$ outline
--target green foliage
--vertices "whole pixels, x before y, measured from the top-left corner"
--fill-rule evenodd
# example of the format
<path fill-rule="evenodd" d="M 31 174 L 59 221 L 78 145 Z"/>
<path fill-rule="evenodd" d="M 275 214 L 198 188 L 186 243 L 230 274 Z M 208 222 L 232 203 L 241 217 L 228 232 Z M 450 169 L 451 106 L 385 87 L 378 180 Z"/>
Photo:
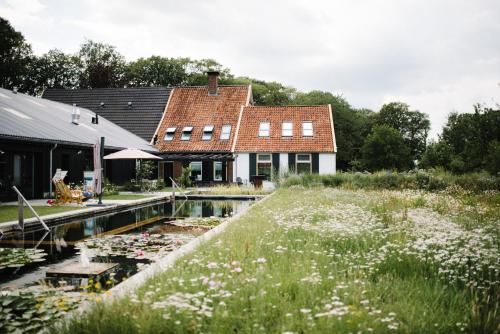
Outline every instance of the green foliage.
<path fill-rule="evenodd" d="M 80 88 L 98 88 L 121 87 L 125 84 L 125 69 L 126 63 L 124 57 L 118 52 L 114 46 L 89 40 L 81 45 L 78 55 L 81 65 Z"/>
<path fill-rule="evenodd" d="M 437 169 L 427 171 L 421 170 L 401 173 L 381 171 L 373 174 L 353 173 L 339 173 L 331 175 L 320 175 L 316 174 L 304 175 L 292 175 L 282 181 L 281 186 L 286 188 L 294 186 L 313 187 L 319 186 L 332 187 L 339 187 L 347 189 L 370 189 L 374 190 L 385 189 L 396 189 L 400 190 L 407 189 L 431 191 L 442 191 L 450 189 L 454 191 L 465 191 L 473 193 L 482 193 L 486 191 L 500 191 L 500 177 L 493 177 L 485 173 L 473 173 L 457 175 Z"/>
<path fill-rule="evenodd" d="M 80 68 L 80 62 L 78 57 L 64 54 L 61 50 L 54 49 L 43 55 L 32 60 L 29 65 L 29 73 L 26 81 L 27 85 L 26 89 L 29 94 L 36 95 L 40 95 L 47 88 L 56 88 L 71 89 L 78 88 L 79 84 Z"/>
<path fill-rule="evenodd" d="M 20 91 L 24 91 L 27 85 L 25 79 L 28 73 L 28 66 L 33 57 L 31 47 L 26 41 L 23 35 L 12 27 L 8 21 L 0 17 L 0 87 L 11 89 L 16 86 Z"/>
<path fill-rule="evenodd" d="M 190 58 L 169 58 L 158 56 L 153 56 L 146 58 L 140 58 L 129 63 L 126 68 L 126 73 L 128 84 L 133 87 L 164 86 L 172 86 L 185 84 L 187 79 L 187 66 L 190 61 Z"/>
<path fill-rule="evenodd" d="M 186 188 L 190 186 L 191 186 L 191 173 L 192 171 L 190 167 L 188 167 L 190 166 L 182 168 L 182 170 L 181 175 L 177 181 L 179 182 L 179 184 L 182 188 Z"/>
<path fill-rule="evenodd" d="M 492 140 L 489 144 L 488 149 L 488 153 L 485 159 L 485 166 L 486 170 L 490 172 L 493 175 L 498 175 L 500 172 L 500 141 L 498 140 Z"/>
<path fill-rule="evenodd" d="M 392 102 L 382 106 L 381 110 L 376 116 L 376 124 L 381 125 L 386 125 L 399 131 L 403 137 L 406 145 L 410 150 L 411 160 L 418 160 L 425 150 L 426 146 L 427 135 L 430 128 L 430 122 L 427 115 L 418 111 L 411 111 L 408 104 L 400 102 Z"/>
<path fill-rule="evenodd" d="M 391 169 L 404 170 L 410 168 L 412 163 L 409 149 L 406 145 L 403 136 L 396 130 L 386 125 L 379 125 L 374 128 L 372 133 L 369 135 L 361 149 L 363 160 L 363 165 L 370 170 Z"/>

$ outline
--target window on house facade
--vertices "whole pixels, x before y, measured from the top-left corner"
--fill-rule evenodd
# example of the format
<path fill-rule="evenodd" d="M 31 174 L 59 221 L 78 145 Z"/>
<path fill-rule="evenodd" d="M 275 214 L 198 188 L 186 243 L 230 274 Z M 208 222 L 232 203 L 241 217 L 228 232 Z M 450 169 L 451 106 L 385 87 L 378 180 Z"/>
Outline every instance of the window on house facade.
<path fill-rule="evenodd" d="M 203 131 L 202 140 L 211 140 L 212 138 L 213 131 L 214 127 L 213 125 L 208 125 L 204 127 Z"/>
<path fill-rule="evenodd" d="M 261 122 L 259 128 L 259 137 L 269 137 L 270 131 L 270 123 L 268 122 Z"/>
<path fill-rule="evenodd" d="M 312 161 L 311 154 L 297 154 L 296 157 L 296 171 L 298 174 L 311 173 L 312 169 Z"/>
<path fill-rule="evenodd" d="M 165 133 L 164 140 L 167 141 L 172 141 L 174 137 L 176 129 L 175 127 L 168 127 Z"/>
<path fill-rule="evenodd" d="M 222 181 L 223 177 L 223 163 L 219 161 L 215 161 L 214 164 L 214 181 Z"/>
<path fill-rule="evenodd" d="M 223 125 L 222 128 L 220 138 L 222 140 L 229 140 L 231 132 L 231 125 Z"/>
<path fill-rule="evenodd" d="M 192 162 L 190 163 L 191 173 L 191 177 L 193 180 L 200 181 L 202 180 L 202 162 L 200 161 L 196 162 Z"/>
<path fill-rule="evenodd" d="M 283 122 L 282 125 L 282 136 L 285 137 L 292 137 L 293 135 L 293 123 L 291 122 Z"/>
<path fill-rule="evenodd" d="M 270 154 L 257 154 L 257 167 L 256 169 L 257 175 L 264 175 L 269 177 L 271 176 L 272 168 L 272 155 Z"/>
<path fill-rule="evenodd" d="M 184 127 L 182 131 L 181 140 L 188 141 L 186 140 L 190 140 L 193 128 L 193 127 L 188 126 L 190 127 Z"/>
<path fill-rule="evenodd" d="M 313 125 L 311 121 L 307 121 L 302 123 L 303 135 L 304 136 L 306 137 L 313 136 Z"/>

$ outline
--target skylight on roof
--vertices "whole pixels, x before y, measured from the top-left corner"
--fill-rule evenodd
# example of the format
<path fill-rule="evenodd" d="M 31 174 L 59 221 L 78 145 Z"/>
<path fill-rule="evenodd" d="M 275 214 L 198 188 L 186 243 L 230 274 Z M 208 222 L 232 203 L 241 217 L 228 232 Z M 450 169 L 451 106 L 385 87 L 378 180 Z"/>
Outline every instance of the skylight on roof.
<path fill-rule="evenodd" d="M 11 108 L 3 107 L 4 110 L 18 117 L 25 119 L 32 119 L 32 118 L 28 116 L 23 113 L 18 111 Z"/>
<path fill-rule="evenodd" d="M 165 141 L 172 141 L 174 138 L 175 133 L 176 129 L 176 127 L 170 127 L 168 128 L 167 129 L 164 138 Z"/>
<path fill-rule="evenodd" d="M 186 140 L 190 140 L 193 127 L 189 126 L 188 127 L 184 127 L 182 131 L 181 140 L 188 141 Z"/>
<path fill-rule="evenodd" d="M 270 131 L 270 123 L 268 122 L 261 122 L 259 128 L 259 137 L 269 137 Z"/>
<path fill-rule="evenodd" d="M 303 136 L 308 137 L 313 136 L 313 125 L 311 121 L 306 121 L 302 123 L 303 135 Z"/>
<path fill-rule="evenodd" d="M 202 139 L 203 140 L 210 140 L 212 139 L 212 135 L 214 127 L 213 125 L 206 125 L 203 130 Z"/>
<path fill-rule="evenodd" d="M 291 122 L 283 122 L 282 125 L 282 136 L 285 137 L 289 137 L 293 136 L 293 123 Z"/>
<path fill-rule="evenodd" d="M 231 131 L 231 125 L 223 125 L 222 128 L 220 138 L 222 140 L 229 140 Z"/>

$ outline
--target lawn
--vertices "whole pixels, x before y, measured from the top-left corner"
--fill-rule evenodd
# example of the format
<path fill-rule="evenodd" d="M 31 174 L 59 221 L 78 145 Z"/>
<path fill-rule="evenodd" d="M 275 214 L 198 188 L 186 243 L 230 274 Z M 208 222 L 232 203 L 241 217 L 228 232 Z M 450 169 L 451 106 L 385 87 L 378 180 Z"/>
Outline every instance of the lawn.
<path fill-rule="evenodd" d="M 75 206 L 33 206 L 34 210 L 41 216 L 53 214 L 80 209 L 83 207 Z M 18 210 L 17 206 L 11 205 L 0 205 L 0 222 L 4 222 L 16 220 L 18 219 Z M 24 215 L 25 219 L 33 217 L 32 213 L 29 209 L 25 207 L 24 210 Z"/>
<path fill-rule="evenodd" d="M 292 187 L 279 190 L 268 199 L 255 205 L 241 218 L 231 223 L 221 235 L 180 260 L 173 268 L 149 281 L 134 294 L 111 304 L 96 304 L 91 311 L 72 320 L 64 330 L 68 333 L 369 333 L 462 333 L 492 333 L 498 330 L 500 281 L 499 238 L 500 205 L 497 194 L 487 193 L 479 195 L 436 193 L 418 191 L 356 190 Z"/>

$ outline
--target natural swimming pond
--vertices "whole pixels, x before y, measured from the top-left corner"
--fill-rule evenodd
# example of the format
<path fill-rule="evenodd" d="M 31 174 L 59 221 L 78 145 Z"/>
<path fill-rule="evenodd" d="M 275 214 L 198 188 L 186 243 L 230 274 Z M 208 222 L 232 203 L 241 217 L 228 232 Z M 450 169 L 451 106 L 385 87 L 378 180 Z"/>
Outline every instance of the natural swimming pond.
<path fill-rule="evenodd" d="M 9 233 L 0 240 L 0 290 L 8 290 L 39 286 L 48 286 L 52 288 L 59 288 L 70 291 L 107 289 L 139 271 L 143 267 L 165 254 L 178 248 L 219 223 L 225 217 L 231 216 L 250 206 L 253 201 L 243 200 L 236 201 L 232 200 L 179 200 L 174 202 L 164 202 L 81 220 L 72 221 L 51 227 L 49 231 L 34 229 Z"/>

